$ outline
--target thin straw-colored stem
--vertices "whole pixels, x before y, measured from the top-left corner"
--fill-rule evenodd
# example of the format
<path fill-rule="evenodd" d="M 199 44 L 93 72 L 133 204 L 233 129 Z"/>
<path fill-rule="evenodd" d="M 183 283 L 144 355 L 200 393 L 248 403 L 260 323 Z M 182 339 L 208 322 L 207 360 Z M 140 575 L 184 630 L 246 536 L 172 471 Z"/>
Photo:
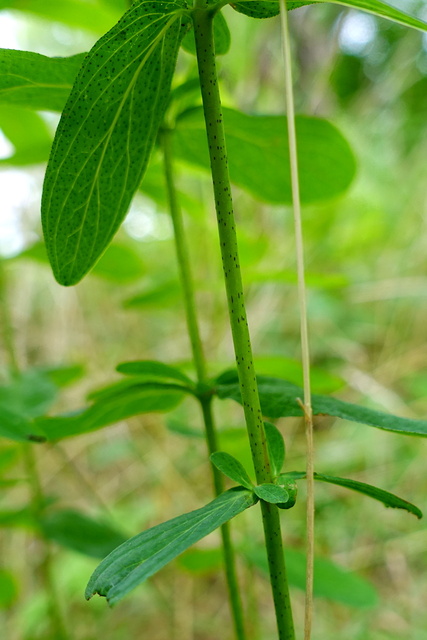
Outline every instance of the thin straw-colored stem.
<path fill-rule="evenodd" d="M 306 509 L 307 531 L 307 549 L 306 590 L 304 640 L 310 640 L 313 614 L 313 573 L 314 551 L 314 454 L 310 375 L 310 358 L 308 334 L 307 305 L 305 278 L 303 238 L 297 148 L 292 69 L 292 60 L 287 7 L 286 0 L 280 0 L 282 39 L 285 74 L 285 92 L 288 132 L 291 176 L 292 196 L 295 230 L 298 279 L 298 291 L 300 311 L 300 321 L 301 343 L 304 389 L 304 398 L 303 405 L 305 422 L 307 457 L 306 465 L 307 479 L 307 505 Z"/>

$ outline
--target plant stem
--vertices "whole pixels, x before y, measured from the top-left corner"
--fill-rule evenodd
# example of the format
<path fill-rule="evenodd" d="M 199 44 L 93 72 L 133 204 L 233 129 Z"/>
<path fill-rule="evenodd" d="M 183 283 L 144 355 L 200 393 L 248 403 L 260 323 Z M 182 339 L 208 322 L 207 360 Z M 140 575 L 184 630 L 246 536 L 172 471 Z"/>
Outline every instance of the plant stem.
<path fill-rule="evenodd" d="M 244 300 L 234 217 L 221 106 L 217 75 L 213 35 L 213 12 L 209 10 L 205 0 L 196 0 L 193 16 L 198 64 L 207 133 L 216 210 L 230 321 L 245 417 L 257 483 L 272 482 L 272 477 L 254 368 L 251 344 Z M 295 636 L 281 537 L 279 513 L 277 507 L 261 500 L 261 505 L 266 546 L 270 571 L 270 579 L 275 607 L 279 640 L 294 640 Z"/>
<path fill-rule="evenodd" d="M 206 365 L 197 316 L 193 281 L 186 238 L 181 210 L 175 185 L 173 163 L 172 159 L 171 130 L 164 128 L 160 134 L 163 154 L 166 186 L 173 225 L 176 250 L 181 283 L 183 289 L 186 318 L 193 358 L 199 386 L 202 392 L 198 397 L 202 412 L 206 439 L 209 455 L 218 450 L 217 436 L 212 411 L 212 397 L 210 393 L 203 393 L 204 387 L 208 388 L 207 382 Z M 245 640 L 246 636 L 243 621 L 243 610 L 238 585 L 235 562 L 235 555 L 231 539 L 229 523 L 225 523 L 221 528 L 222 545 L 227 585 L 236 638 L 240 640 Z M 220 495 L 224 490 L 223 476 L 211 462 L 214 490 L 216 496 Z"/>
<path fill-rule="evenodd" d="M 285 74 L 285 90 L 292 192 L 296 245 L 298 277 L 298 287 L 300 314 L 300 325 L 302 360 L 304 384 L 304 410 L 307 458 L 306 463 L 307 489 L 306 522 L 307 532 L 306 555 L 307 556 L 305 611 L 304 640 L 310 640 L 311 636 L 313 612 L 314 543 L 314 460 L 313 419 L 311 401 L 310 362 L 305 274 L 301 206 L 297 149 L 296 129 L 292 72 L 292 61 L 287 7 L 286 0 L 280 0 L 283 51 Z"/>

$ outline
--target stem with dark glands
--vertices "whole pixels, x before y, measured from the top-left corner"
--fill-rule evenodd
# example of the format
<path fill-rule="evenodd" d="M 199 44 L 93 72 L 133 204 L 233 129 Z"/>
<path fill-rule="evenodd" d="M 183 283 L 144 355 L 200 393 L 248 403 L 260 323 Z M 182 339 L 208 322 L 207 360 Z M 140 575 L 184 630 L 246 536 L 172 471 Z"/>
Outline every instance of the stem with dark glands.
<path fill-rule="evenodd" d="M 244 411 L 257 483 L 273 482 L 266 442 L 253 359 L 250 337 L 245 307 L 231 192 L 221 105 L 216 67 L 213 33 L 213 21 L 215 9 L 207 6 L 206 0 L 196 0 L 192 14 L 195 33 L 197 57 L 208 141 L 220 243 L 231 328 Z M 274 505 L 261 501 L 261 505 L 265 538 L 278 631 L 279 640 L 295 640 L 291 606 L 283 552 L 278 508 Z"/>
<path fill-rule="evenodd" d="M 212 397 L 209 391 L 203 393 L 204 389 L 208 389 L 206 382 L 206 363 L 200 333 L 196 309 L 195 296 L 188 250 L 183 221 L 175 184 L 172 156 L 171 131 L 165 127 L 160 134 L 164 163 L 165 179 L 171 216 L 173 224 L 176 250 L 180 277 L 183 293 L 187 325 L 200 392 L 198 397 L 202 410 L 206 439 L 209 455 L 218 450 L 217 437 L 212 411 Z M 233 621 L 237 640 L 245 640 L 246 636 L 244 630 L 242 605 L 238 585 L 235 563 L 235 556 L 230 534 L 230 527 L 227 522 L 221 528 L 222 545 L 226 578 Z M 224 490 L 224 484 L 222 474 L 211 464 L 215 494 L 220 495 Z"/>

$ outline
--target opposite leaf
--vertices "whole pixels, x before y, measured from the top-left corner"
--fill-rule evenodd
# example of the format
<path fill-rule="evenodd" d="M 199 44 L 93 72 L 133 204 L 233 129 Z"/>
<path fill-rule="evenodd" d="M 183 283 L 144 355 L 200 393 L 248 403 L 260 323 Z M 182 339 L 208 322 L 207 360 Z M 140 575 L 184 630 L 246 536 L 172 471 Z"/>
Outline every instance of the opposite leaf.
<path fill-rule="evenodd" d="M 268 422 L 264 422 L 264 427 L 273 475 L 276 476 L 281 472 L 285 457 L 285 445 L 283 437 L 277 427 L 273 424 Z"/>
<path fill-rule="evenodd" d="M 210 459 L 217 469 L 232 480 L 250 490 L 253 489 L 252 483 L 245 469 L 239 461 L 231 455 L 225 452 L 215 452 L 210 457 Z"/>
<path fill-rule="evenodd" d="M 88 600 L 96 593 L 107 598 L 109 604 L 115 604 L 133 589 L 158 571 L 192 545 L 238 514 L 256 503 L 256 497 L 248 490 L 238 487 L 225 492 L 202 508 L 180 516 L 150 529 L 132 538 L 116 549 L 102 561 L 93 574 L 87 586 L 85 595 Z"/>
<path fill-rule="evenodd" d="M 364 483 L 350 479 L 315 473 L 313 478 L 316 480 L 341 486 L 361 493 L 381 502 L 387 507 L 404 509 L 422 519 L 422 513 L 418 507 L 411 503 L 389 492 L 369 484 Z M 306 473 L 294 471 L 283 474 L 279 477 L 279 482 L 291 480 L 302 479 L 306 477 Z"/>
<path fill-rule="evenodd" d="M 85 59 L 63 113 L 55 138 L 46 174 L 42 202 L 42 220 L 47 250 L 54 274 L 60 284 L 69 285 L 77 283 L 92 267 L 107 247 L 126 214 L 132 198 L 140 183 L 166 107 L 179 45 L 187 27 L 187 19 L 183 14 L 184 0 L 160 1 L 136 0 L 116 26 L 98 41 Z"/>
<path fill-rule="evenodd" d="M 289 494 L 284 488 L 274 484 L 266 483 L 257 486 L 253 488 L 254 493 L 261 499 L 267 502 L 280 505 L 281 504 L 286 504 L 289 499 Z"/>

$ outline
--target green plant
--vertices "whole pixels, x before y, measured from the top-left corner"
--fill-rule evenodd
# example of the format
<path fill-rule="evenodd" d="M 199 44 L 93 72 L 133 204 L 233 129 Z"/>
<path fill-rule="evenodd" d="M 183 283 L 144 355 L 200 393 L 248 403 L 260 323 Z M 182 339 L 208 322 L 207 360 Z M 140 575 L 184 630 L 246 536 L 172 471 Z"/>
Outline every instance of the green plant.
<path fill-rule="evenodd" d="M 304 396 L 300 387 L 276 378 L 255 375 L 243 294 L 225 143 L 229 118 L 231 152 L 234 144 L 244 156 L 229 160 L 234 182 L 258 193 L 268 191 L 270 198 L 290 202 L 291 191 L 279 172 L 265 184 L 265 157 L 254 158 L 251 145 L 243 152 L 248 133 L 256 145 L 270 135 L 273 140 L 278 126 L 284 126 L 283 118 L 251 118 L 237 112 L 224 111 L 226 132 L 224 136 L 214 52 L 225 48 L 229 34 L 219 11 L 225 3 L 197 2 L 191 8 L 184 2 L 155 2 L 136 1 L 118 24 L 99 41 L 84 60 L 63 111 L 46 174 L 42 211 L 47 252 L 58 283 L 74 285 L 92 268 L 107 247 L 125 215 L 146 168 L 158 133 L 163 153 L 197 378 L 192 380 L 178 368 L 149 360 L 119 364 L 118 371 L 127 376 L 123 381 L 92 395 L 92 404 L 78 415 L 50 417 L 28 416 L 5 405 L 2 436 L 17 438 L 16 413 L 19 417 L 19 438 L 53 440 L 94 430 L 128 416 L 143 412 L 172 410 L 187 395 L 194 397 L 202 407 L 217 497 L 207 506 L 169 521 L 128 540 L 105 558 L 90 580 L 86 596 L 98 593 L 113 603 L 213 529 L 221 525 L 237 636 L 244 637 L 227 521 L 260 501 L 279 638 L 295 638 L 282 546 L 279 511 L 295 505 L 295 481 L 305 477 L 304 472 L 282 472 L 284 449 L 281 433 L 262 419 L 305 415 L 297 399 Z M 221 249 L 237 369 L 208 380 L 197 323 L 188 258 L 173 177 L 172 152 L 206 167 L 204 128 L 207 133 Z M 301 198 L 306 202 L 332 196 L 348 187 L 354 172 L 353 157 L 345 141 L 329 123 L 302 117 L 297 125 L 301 163 Z M 237 460 L 217 450 L 216 433 L 212 423 L 211 404 L 214 397 L 233 399 L 243 405 L 256 478 L 255 485 Z M 426 436 L 426 422 L 394 417 L 325 396 L 312 396 L 312 413 L 340 417 L 396 432 Z M 51 61 L 38 56 L 4 51 L 2 62 L 8 70 L 24 69 L 29 79 L 55 67 L 61 77 L 72 77 L 81 63 L 80 58 Z M 170 91 L 178 50 L 182 42 L 191 50 L 190 29 L 194 31 L 205 123 L 200 108 L 193 106 L 193 79 Z M 314 186 L 311 181 L 314 170 L 309 160 L 313 138 L 321 132 L 342 173 Z M 44 108 L 60 108 L 65 97 L 54 87 L 14 87 L 12 79 L 8 99 Z M 347 487 L 374 497 L 387 505 L 406 509 L 420 517 L 418 508 L 382 490 L 361 483 L 316 473 L 314 479 Z M 423 30 L 426 25 L 380 1 L 355 1 L 338 3 L 367 10 Z M 278 14 L 278 2 L 235 2 L 234 9 L 260 19 Z M 223 480 L 218 470 L 242 486 L 223 492 Z M 289 10 L 313 3 L 287 2 Z M 286 135 L 282 133 L 279 144 L 286 147 Z M 278 152 L 277 165 L 285 161 Z"/>

